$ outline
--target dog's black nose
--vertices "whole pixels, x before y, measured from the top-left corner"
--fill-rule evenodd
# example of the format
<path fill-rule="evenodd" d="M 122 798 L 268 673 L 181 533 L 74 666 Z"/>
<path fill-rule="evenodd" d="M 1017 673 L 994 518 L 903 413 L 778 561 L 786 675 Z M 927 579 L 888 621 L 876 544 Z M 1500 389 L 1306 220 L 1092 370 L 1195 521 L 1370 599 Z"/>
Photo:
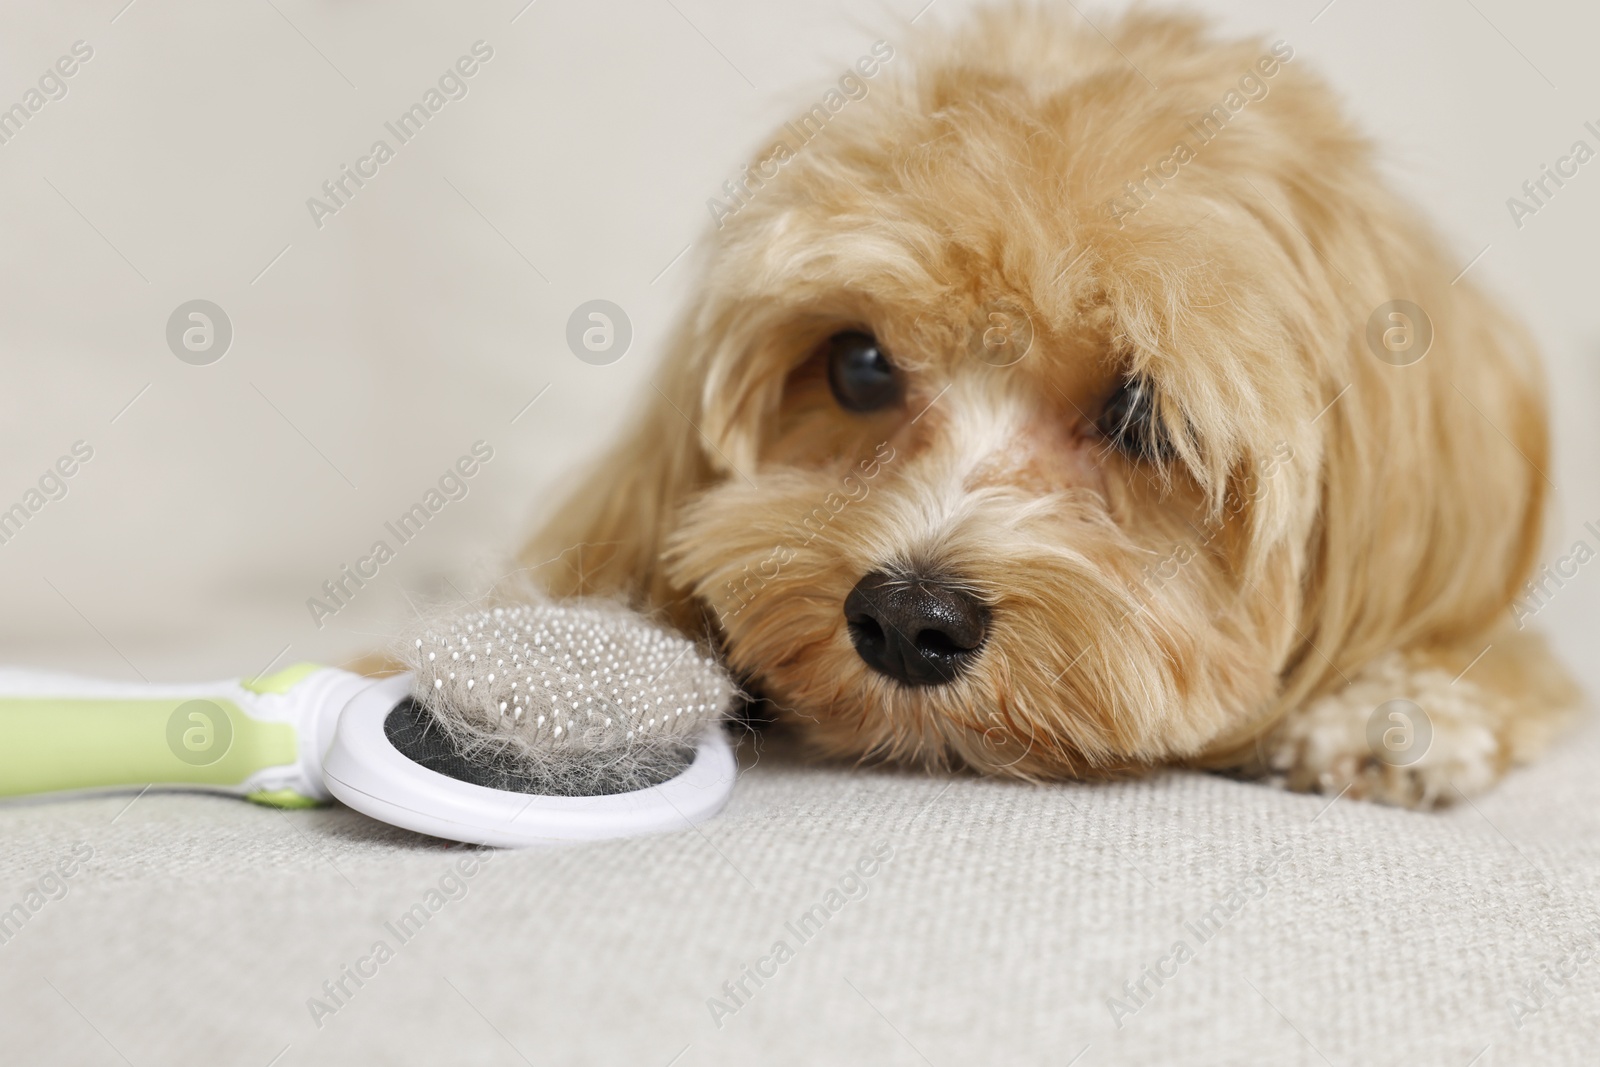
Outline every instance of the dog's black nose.
<path fill-rule="evenodd" d="M 953 681 L 970 663 L 986 638 L 989 614 L 986 605 L 973 594 L 944 579 L 917 576 L 895 577 L 883 572 L 871 572 L 861 579 L 846 599 L 844 610 L 851 639 L 860 657 L 875 670 L 908 686 L 942 685 Z"/>

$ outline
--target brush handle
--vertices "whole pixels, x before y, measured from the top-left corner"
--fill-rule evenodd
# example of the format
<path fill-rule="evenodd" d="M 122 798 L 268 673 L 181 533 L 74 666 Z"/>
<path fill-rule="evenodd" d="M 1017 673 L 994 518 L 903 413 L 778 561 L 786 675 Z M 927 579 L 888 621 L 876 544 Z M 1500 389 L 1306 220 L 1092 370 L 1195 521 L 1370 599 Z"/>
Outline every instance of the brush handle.
<path fill-rule="evenodd" d="M 0 671 L 0 797 L 171 787 L 219 792 L 279 806 L 304 806 L 330 800 L 320 767 L 339 713 L 352 696 L 372 681 L 342 670 L 303 663 L 266 677 L 195 685 L 133 685 L 15 671 Z"/>

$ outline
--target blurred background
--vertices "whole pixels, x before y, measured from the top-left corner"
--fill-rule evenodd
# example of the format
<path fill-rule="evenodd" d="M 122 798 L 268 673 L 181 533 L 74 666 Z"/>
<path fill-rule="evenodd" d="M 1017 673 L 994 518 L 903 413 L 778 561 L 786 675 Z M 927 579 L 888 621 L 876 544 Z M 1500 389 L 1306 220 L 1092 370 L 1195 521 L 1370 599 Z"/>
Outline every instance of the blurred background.
<path fill-rule="evenodd" d="M 0 174 L 0 511 L 21 504 L 27 519 L 0 520 L 0 660 L 133 680 L 222 678 L 306 659 L 338 662 L 380 643 L 410 612 L 405 600 L 480 590 L 605 442 L 655 397 L 649 383 L 669 327 L 688 299 L 711 222 L 707 203 L 799 102 L 808 105 L 878 38 L 899 46 L 917 23 L 959 19 L 965 1 L 508 0 L 443 4 L 242 0 L 225 4 L 148 0 L 26 4 L 10 0 L 0 11 L 0 109 Z M 1519 309 L 1548 354 L 1555 413 L 1553 561 L 1580 539 L 1600 548 L 1599 419 L 1600 306 L 1594 265 L 1600 226 L 1600 160 L 1587 163 L 1533 215 L 1514 220 L 1506 201 L 1581 140 L 1600 147 L 1599 11 L 1575 0 L 1234 0 L 1204 4 L 1226 32 L 1282 40 L 1341 91 L 1397 182 L 1445 233 L 1463 268 Z M 1537 616 L 1592 686 L 1600 664 L 1589 652 L 1600 565 L 1580 569 Z M 632 331 L 626 351 L 585 362 L 568 347 L 568 320 L 595 299 L 616 304 Z M 454 70 L 437 112 L 403 143 L 387 128 Z M 433 490 L 445 504 L 404 544 L 386 528 Z M 322 590 L 346 565 L 378 571 L 340 604 Z M 493 455 L 460 481 L 439 482 L 480 441 Z M 331 198 L 322 187 L 358 167 L 375 173 Z M 394 558 L 361 565 L 381 538 Z M 1122 5 L 1079 6 L 1096 23 Z M 363 164 L 380 138 L 394 158 Z"/>

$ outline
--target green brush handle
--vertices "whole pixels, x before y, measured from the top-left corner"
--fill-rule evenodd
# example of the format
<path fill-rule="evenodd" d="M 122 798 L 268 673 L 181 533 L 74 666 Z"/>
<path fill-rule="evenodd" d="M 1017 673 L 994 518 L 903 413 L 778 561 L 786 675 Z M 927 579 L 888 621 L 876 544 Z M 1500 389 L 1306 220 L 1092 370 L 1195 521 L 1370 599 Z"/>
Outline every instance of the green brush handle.
<path fill-rule="evenodd" d="M 0 798 L 72 792 L 174 787 L 214 791 L 286 806 L 315 803 L 329 798 L 320 775 L 319 736 L 330 730 L 353 680 L 366 681 L 346 672 L 303 664 L 264 678 L 199 685 L 128 685 L 0 671 Z"/>

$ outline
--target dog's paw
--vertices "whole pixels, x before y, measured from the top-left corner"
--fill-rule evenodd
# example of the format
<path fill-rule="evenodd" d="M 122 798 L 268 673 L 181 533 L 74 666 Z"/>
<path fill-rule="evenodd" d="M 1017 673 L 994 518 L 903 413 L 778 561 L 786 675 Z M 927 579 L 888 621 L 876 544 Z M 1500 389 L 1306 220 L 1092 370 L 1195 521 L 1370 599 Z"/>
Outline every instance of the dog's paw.
<path fill-rule="evenodd" d="M 1486 790 L 1503 774 L 1509 759 L 1497 727 L 1503 719 L 1488 693 L 1439 669 L 1416 666 L 1395 653 L 1372 664 L 1341 691 L 1315 701 L 1292 714 L 1263 742 L 1266 760 L 1276 780 L 1290 789 L 1350 796 L 1408 808 L 1433 808 Z"/>

